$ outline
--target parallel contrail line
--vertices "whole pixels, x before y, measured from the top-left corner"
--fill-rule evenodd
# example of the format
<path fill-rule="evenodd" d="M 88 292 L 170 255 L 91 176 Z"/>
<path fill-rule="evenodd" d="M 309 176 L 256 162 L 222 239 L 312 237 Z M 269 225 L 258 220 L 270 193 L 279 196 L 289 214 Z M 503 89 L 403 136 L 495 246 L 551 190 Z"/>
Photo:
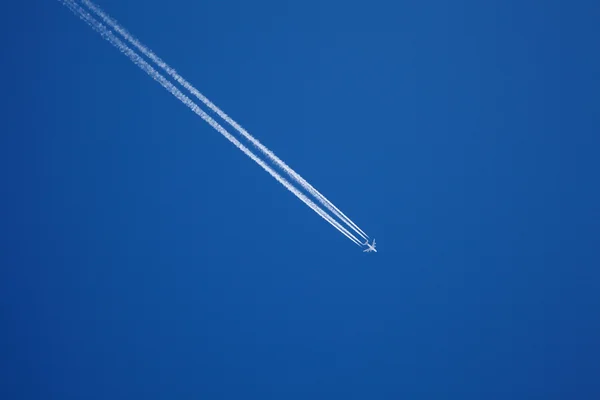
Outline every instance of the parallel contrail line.
<path fill-rule="evenodd" d="M 282 169 L 290 176 L 301 186 L 317 199 L 325 207 L 345 223 L 359 235 L 365 239 L 369 236 L 363 231 L 348 217 L 323 195 L 270 150 L 250 134 L 240 125 L 220 109 L 158 56 L 150 49 L 141 43 L 136 37 L 131 34 L 115 20 L 109 16 L 98 6 L 89 0 L 80 0 L 90 9 L 104 21 L 108 25 L 122 36 L 143 54 L 151 60 L 185 88 L 209 108 L 228 123 L 272 161 Z"/>
<path fill-rule="evenodd" d="M 253 153 L 213 119 L 201 109 L 190 99 L 149 64 L 105 27 L 72 0 L 58 0 L 62 3 L 97 32 L 106 40 L 114 46 L 122 53 L 128 57 L 131 61 L 155 80 L 175 97 L 199 116 L 212 127 L 224 136 L 233 144 L 259 165 L 274 178 L 307 205 L 314 211 L 356 244 L 361 246 L 361 242 L 357 238 L 322 209 L 309 199 Z"/>

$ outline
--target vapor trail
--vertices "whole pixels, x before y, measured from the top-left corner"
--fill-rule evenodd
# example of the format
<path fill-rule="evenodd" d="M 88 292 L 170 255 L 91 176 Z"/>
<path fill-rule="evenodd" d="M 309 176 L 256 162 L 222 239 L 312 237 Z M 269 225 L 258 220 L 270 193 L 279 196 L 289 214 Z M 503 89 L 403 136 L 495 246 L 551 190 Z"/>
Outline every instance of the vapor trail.
<path fill-rule="evenodd" d="M 364 239 L 368 239 L 368 235 L 363 231 L 348 217 L 343 213 L 332 203 L 283 161 L 279 158 L 269 149 L 256 139 L 241 126 L 220 109 L 151 50 L 140 42 L 124 28 L 120 26 L 118 22 L 109 16 L 99 7 L 89 0 L 80 0 L 86 5 L 108 25 L 122 36 L 143 54 L 151 60 L 191 93 L 209 108 L 233 127 L 274 163 L 282 169 L 301 186 L 318 200 L 324 206 L 331 212 L 344 222 L 359 235 Z"/>
<path fill-rule="evenodd" d="M 72 0 L 58 0 L 97 32 L 106 40 L 114 46 L 125 55 L 136 65 L 145 72 L 185 105 L 220 133 L 245 154 L 258 164 L 274 178 L 306 204 L 324 219 L 357 245 L 361 246 L 361 242 L 351 233 L 328 214 L 299 191 L 247 148 L 202 110 L 197 105 L 157 71 L 153 67 L 119 39 L 110 31 Z"/>

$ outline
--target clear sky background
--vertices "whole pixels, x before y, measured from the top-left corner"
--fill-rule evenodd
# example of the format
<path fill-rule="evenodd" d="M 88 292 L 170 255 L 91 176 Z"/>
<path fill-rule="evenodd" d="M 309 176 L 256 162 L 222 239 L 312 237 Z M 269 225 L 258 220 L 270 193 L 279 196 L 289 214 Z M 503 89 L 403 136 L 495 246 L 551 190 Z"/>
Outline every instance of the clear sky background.
<path fill-rule="evenodd" d="M 378 242 L 379 254 L 367 254 L 331 227 L 55 0 L 1 2 L 2 71 L 0 161 L 0 399 L 600 399 L 600 191 L 599 186 L 600 110 L 600 4 L 596 1 L 298 1 L 98 0 L 98 4 L 328 197 Z"/>

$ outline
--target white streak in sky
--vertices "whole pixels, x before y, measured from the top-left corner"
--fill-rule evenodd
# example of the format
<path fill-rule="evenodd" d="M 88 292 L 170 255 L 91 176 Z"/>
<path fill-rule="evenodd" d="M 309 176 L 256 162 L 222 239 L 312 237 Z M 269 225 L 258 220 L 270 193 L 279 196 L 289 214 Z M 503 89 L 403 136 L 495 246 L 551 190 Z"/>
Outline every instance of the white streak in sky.
<path fill-rule="evenodd" d="M 160 84 L 175 97 L 220 133 L 245 154 L 258 164 L 274 178 L 323 218 L 356 244 L 361 246 L 360 242 L 355 236 L 342 226 L 338 222 L 299 191 L 247 148 L 235 138 L 184 94 L 136 53 L 119 39 L 110 31 L 72 0 L 59 0 L 74 13 L 131 60 L 135 64 Z"/>
<path fill-rule="evenodd" d="M 334 205 L 330 201 L 270 150 L 255 138 L 236 122 L 214 104 L 151 50 L 140 42 L 124 28 L 120 26 L 118 22 L 109 16 L 99 7 L 89 0 L 80 0 L 86 5 L 104 21 L 108 25 L 122 36 L 143 54 L 151 60 L 214 112 L 234 128 L 274 163 L 283 170 L 331 212 L 339 218 L 365 240 L 369 237 L 357 225 Z"/>

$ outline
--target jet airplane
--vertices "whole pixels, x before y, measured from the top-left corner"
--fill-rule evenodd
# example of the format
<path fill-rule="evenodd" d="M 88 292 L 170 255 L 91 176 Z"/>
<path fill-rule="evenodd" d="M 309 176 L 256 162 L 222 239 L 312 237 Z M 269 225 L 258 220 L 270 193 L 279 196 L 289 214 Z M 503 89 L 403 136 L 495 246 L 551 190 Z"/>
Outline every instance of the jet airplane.
<path fill-rule="evenodd" d="M 373 252 L 371 251 L 377 252 L 376 247 L 376 243 L 374 238 L 372 244 L 369 244 L 368 240 L 362 245 L 364 245 L 368 247 L 367 249 L 363 250 L 363 252 Z"/>

